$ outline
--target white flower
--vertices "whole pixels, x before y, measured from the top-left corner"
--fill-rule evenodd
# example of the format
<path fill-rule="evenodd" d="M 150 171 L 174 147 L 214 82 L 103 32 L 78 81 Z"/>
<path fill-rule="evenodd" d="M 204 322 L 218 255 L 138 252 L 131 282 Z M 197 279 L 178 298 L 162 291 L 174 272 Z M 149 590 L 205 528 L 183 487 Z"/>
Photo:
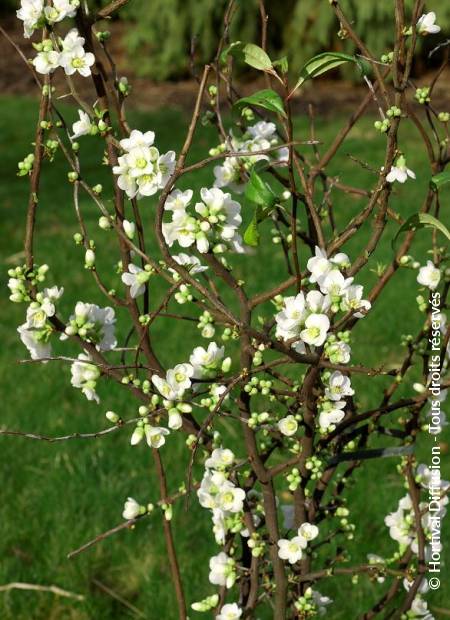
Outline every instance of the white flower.
<path fill-rule="evenodd" d="M 50 23 L 56 23 L 61 21 L 67 17 L 71 18 L 75 16 L 77 9 L 79 6 L 79 0 L 53 0 L 52 6 L 46 6 L 44 10 L 46 20 Z"/>
<path fill-rule="evenodd" d="M 301 331 L 300 336 L 304 343 L 314 346 L 320 346 L 324 343 L 330 326 L 330 322 L 327 316 L 323 314 L 310 314 L 305 321 L 305 329 Z"/>
<path fill-rule="evenodd" d="M 43 15 L 44 5 L 44 0 L 21 0 L 20 9 L 17 10 L 16 15 L 18 19 L 23 21 L 24 31 L 24 35 L 26 38 L 30 38 L 37 27 L 39 27 L 41 19 Z"/>
<path fill-rule="evenodd" d="M 317 526 L 311 523 L 305 522 L 300 527 L 298 530 L 298 535 L 303 538 L 308 542 L 309 542 L 316 538 L 319 534 L 319 530 Z"/>
<path fill-rule="evenodd" d="M 257 122 L 254 126 L 248 127 L 248 133 L 254 138 L 263 138 L 269 141 L 276 132 L 276 127 L 274 123 L 270 122 L 262 121 Z"/>
<path fill-rule="evenodd" d="M 131 131 L 129 138 L 125 138 L 120 141 L 120 145 L 123 150 L 128 151 L 138 147 L 149 147 L 153 145 L 155 137 L 155 133 L 152 131 L 148 131 L 144 133 L 135 129 Z"/>
<path fill-rule="evenodd" d="M 52 317 L 56 312 L 55 303 L 62 295 L 64 290 L 55 286 L 51 288 L 46 288 L 36 296 L 36 301 L 31 302 L 27 310 L 27 327 L 34 329 L 40 329 L 44 327 L 48 317 Z"/>
<path fill-rule="evenodd" d="M 203 266 L 200 261 L 196 256 L 190 255 L 183 253 L 181 253 L 172 257 L 178 264 L 183 266 L 193 275 L 206 271 L 208 268 L 207 266 Z"/>
<path fill-rule="evenodd" d="M 155 133 L 151 131 L 144 133 L 134 129 L 128 137 L 119 142 L 125 153 L 118 158 L 118 165 L 113 167 L 114 174 L 118 175 L 118 185 L 130 198 L 148 196 L 153 195 L 166 184 L 175 167 L 175 153 L 171 150 L 162 156 L 154 145 Z"/>
<path fill-rule="evenodd" d="M 117 341 L 115 334 L 115 325 L 116 321 L 114 309 L 110 307 L 101 308 L 97 305 L 83 302 L 78 302 L 75 307 L 74 315 L 70 317 L 68 326 L 66 327 L 65 334 L 60 339 L 76 334 L 85 340 L 94 344 L 99 351 L 107 351 L 115 348 Z"/>
<path fill-rule="evenodd" d="M 372 304 L 367 300 L 362 299 L 363 291 L 363 287 L 360 285 L 350 285 L 345 289 L 344 293 L 344 297 L 341 303 L 343 310 L 350 310 L 354 311 L 354 316 L 357 318 L 363 318 L 370 309 Z M 361 312 L 357 310 L 363 310 Z"/>
<path fill-rule="evenodd" d="M 291 564 L 295 564 L 297 562 L 302 558 L 303 552 L 307 545 L 306 540 L 300 536 L 296 536 L 291 539 L 280 539 L 277 544 L 279 548 L 278 555 L 281 559 L 286 560 Z"/>
<path fill-rule="evenodd" d="M 237 157 L 228 157 L 222 165 L 215 166 L 213 171 L 215 178 L 214 186 L 220 188 L 228 186 L 230 189 L 241 194 L 245 187 L 245 179 L 242 178 L 242 163 Z"/>
<path fill-rule="evenodd" d="M 67 34 L 61 43 L 63 53 L 64 52 L 69 53 L 79 48 L 83 48 L 85 42 L 84 38 L 80 36 L 78 31 L 76 28 L 72 28 Z"/>
<path fill-rule="evenodd" d="M 219 368 L 224 356 L 224 347 L 220 347 L 214 342 L 210 342 L 207 349 L 200 347 L 196 347 L 193 351 L 189 359 L 189 361 L 194 370 L 193 378 L 202 378 L 214 376 Z"/>
<path fill-rule="evenodd" d="M 179 364 L 174 367 L 175 368 L 167 370 L 166 378 L 167 382 L 172 386 L 175 391 L 181 395 L 186 390 L 191 387 L 191 379 L 194 374 L 194 369 L 192 365 L 187 363 Z"/>
<path fill-rule="evenodd" d="M 123 512 L 122 517 L 127 520 L 134 519 L 141 513 L 141 506 L 133 498 L 129 497 L 125 503 Z"/>
<path fill-rule="evenodd" d="M 183 191 L 176 189 L 170 193 L 165 202 L 164 207 L 164 211 L 179 212 L 185 212 L 186 208 L 190 203 L 193 195 L 193 191 L 189 189 L 183 192 Z"/>
<path fill-rule="evenodd" d="M 351 396 L 354 394 L 354 390 L 351 387 L 351 383 L 350 378 L 344 375 L 339 371 L 334 371 L 331 375 L 328 381 L 328 384 L 325 388 L 325 397 L 333 401 L 337 401 L 346 396 Z"/>
<path fill-rule="evenodd" d="M 83 46 L 85 42 L 84 38 L 79 36 L 77 29 L 71 29 L 62 42 L 62 51 L 59 59 L 59 63 L 67 75 L 72 75 L 77 72 L 84 77 L 91 75 L 91 67 L 95 62 L 95 57 L 93 53 L 85 51 Z"/>
<path fill-rule="evenodd" d="M 200 486 L 197 492 L 198 499 L 201 506 L 212 510 L 218 508 L 217 498 L 223 486 L 227 481 L 225 473 L 218 471 L 211 470 L 213 471 L 206 470 Z"/>
<path fill-rule="evenodd" d="M 98 367 L 90 362 L 92 361 L 91 357 L 87 354 L 82 353 L 78 355 L 78 360 L 71 365 L 71 382 L 72 386 L 81 389 L 88 400 L 95 400 L 98 404 L 100 400 L 95 390 L 97 380 L 100 376 L 100 371 Z"/>
<path fill-rule="evenodd" d="M 436 15 L 434 12 L 430 12 L 422 15 L 418 20 L 416 25 L 417 31 L 420 35 L 435 34 L 440 32 L 441 28 L 436 23 Z"/>
<path fill-rule="evenodd" d="M 288 415 L 278 421 L 277 425 L 279 430 L 282 434 L 286 436 L 290 436 L 294 435 L 297 431 L 298 427 L 298 423 L 293 415 Z"/>
<path fill-rule="evenodd" d="M 234 464 L 235 458 L 234 453 L 229 449 L 219 448 L 215 448 L 210 456 L 205 463 L 205 467 L 209 469 L 220 469 L 229 467 Z"/>
<path fill-rule="evenodd" d="M 302 292 L 294 297 L 288 297 L 284 299 L 284 309 L 275 315 L 275 320 L 277 324 L 276 331 L 276 336 L 285 340 L 289 340 L 298 336 L 301 324 L 303 323 L 306 317 L 307 313 L 305 306 L 305 298 Z"/>
<path fill-rule="evenodd" d="M 242 610 L 237 603 L 232 603 L 230 604 L 225 604 L 218 615 L 216 615 L 216 620 L 239 620 L 242 614 Z"/>
<path fill-rule="evenodd" d="M 149 279 L 151 274 L 147 271 L 136 265 L 131 262 L 128 266 L 128 271 L 123 273 L 121 277 L 122 282 L 126 285 L 130 287 L 130 294 L 132 298 L 136 298 L 141 295 L 145 293 L 145 286 Z"/>
<path fill-rule="evenodd" d="M 173 401 L 178 400 L 182 397 L 185 390 L 191 387 L 191 377 L 193 376 L 194 370 L 190 364 L 179 364 L 173 368 L 167 371 L 165 379 L 156 375 L 152 375 L 152 382 L 164 398 L 168 401 Z"/>
<path fill-rule="evenodd" d="M 72 141 L 82 136 L 87 135 L 91 132 L 92 127 L 91 120 L 88 114 L 82 110 L 78 110 L 79 118 L 80 120 L 73 123 L 72 128 L 73 134 L 71 137 Z"/>
<path fill-rule="evenodd" d="M 217 504 L 220 509 L 227 512 L 234 513 L 241 512 L 243 509 L 243 502 L 245 499 L 245 492 L 241 489 L 237 487 L 230 481 L 225 481 L 220 490 L 220 492 L 217 498 Z"/>
<path fill-rule="evenodd" d="M 326 345 L 326 353 L 328 358 L 332 363 L 341 364 L 347 364 L 350 360 L 351 354 L 351 350 L 350 346 L 346 343 L 342 341 L 338 341 Z"/>
<path fill-rule="evenodd" d="M 307 263 L 307 268 L 311 275 L 309 279 L 311 283 L 317 282 L 331 271 L 332 267 L 331 261 L 327 257 L 326 253 L 318 247 L 316 245 L 315 250 L 315 256 L 309 259 Z"/>
<path fill-rule="evenodd" d="M 220 552 L 219 554 L 210 558 L 209 565 L 210 569 L 209 578 L 210 583 L 214 585 L 224 586 L 229 589 L 234 585 L 236 579 L 235 566 L 235 561 L 224 552 Z"/>
<path fill-rule="evenodd" d="M 343 274 L 337 269 L 334 269 L 319 279 L 319 285 L 322 293 L 329 295 L 331 299 L 338 298 L 345 294 L 347 290 L 353 281 L 353 278 L 345 278 Z"/>
<path fill-rule="evenodd" d="M 345 401 L 340 401 L 338 402 L 333 402 L 333 408 L 324 409 L 320 412 L 319 417 L 319 425 L 322 430 L 326 430 L 342 421 L 345 416 L 345 411 L 342 409 L 345 405 Z"/>
<path fill-rule="evenodd" d="M 165 437 L 171 433 L 168 429 L 161 427 L 154 427 L 150 425 L 145 425 L 144 432 L 145 430 L 145 437 L 148 445 L 153 448 L 157 449 L 165 444 Z"/>
<path fill-rule="evenodd" d="M 27 322 L 20 326 L 19 326 L 17 330 L 20 336 L 22 342 L 28 350 L 32 359 L 36 360 L 39 359 L 51 357 L 51 346 L 47 340 L 48 334 L 42 335 L 40 331 L 29 326 L 28 322 Z"/>
<path fill-rule="evenodd" d="M 328 295 L 324 295 L 320 292 L 316 290 L 308 292 L 306 296 L 306 306 L 309 312 L 316 313 L 325 313 L 330 307 L 330 299 Z"/>
<path fill-rule="evenodd" d="M 186 248 L 192 246 L 196 241 L 196 237 L 199 230 L 198 224 L 195 218 L 181 211 L 176 211 L 173 216 L 172 222 L 168 223 L 163 223 L 162 230 L 166 243 L 170 247 L 176 242 L 178 242 L 180 246 Z"/>
<path fill-rule="evenodd" d="M 422 285 L 427 287 L 431 290 L 435 290 L 440 282 L 441 274 L 440 269 L 436 268 L 431 260 L 428 260 L 426 266 L 421 267 L 418 274 L 417 278 L 417 282 Z"/>
<path fill-rule="evenodd" d="M 389 172 L 386 177 L 386 181 L 390 183 L 397 181 L 404 184 L 408 177 L 415 179 L 416 177 L 415 173 L 406 167 L 406 159 L 402 156 L 397 157 L 396 165 L 392 166 Z"/>
<path fill-rule="evenodd" d="M 52 73 L 59 65 L 60 55 L 57 51 L 51 49 L 47 51 L 43 51 L 39 52 L 33 60 L 32 63 L 38 73 L 45 75 Z"/>

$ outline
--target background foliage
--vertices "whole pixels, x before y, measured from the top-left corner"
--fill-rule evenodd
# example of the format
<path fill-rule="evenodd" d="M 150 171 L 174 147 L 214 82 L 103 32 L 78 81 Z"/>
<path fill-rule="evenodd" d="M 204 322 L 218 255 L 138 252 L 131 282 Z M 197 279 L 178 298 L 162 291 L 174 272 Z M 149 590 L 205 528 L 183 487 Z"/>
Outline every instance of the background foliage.
<path fill-rule="evenodd" d="M 192 41 L 194 41 L 196 63 L 210 62 L 216 48 L 227 0 L 133 0 L 119 13 L 126 24 L 125 42 L 130 61 L 137 74 L 159 80 L 183 78 L 190 75 L 190 53 Z M 296 74 L 306 59 L 324 50 L 354 51 L 350 41 L 335 38 L 339 26 L 327 0 L 266 0 L 265 5 L 269 16 L 268 45 L 273 58 L 284 55 L 288 56 L 292 72 Z M 378 56 L 392 48 L 393 34 L 390 24 L 393 4 L 392 0 L 341 0 L 343 12 L 349 15 L 357 26 L 358 33 L 373 53 Z M 237 13 L 232 25 L 230 35 L 233 40 L 256 41 L 259 25 L 258 0 L 237 0 Z M 426 56 L 445 36 L 441 34 L 421 41 L 416 64 L 416 72 L 424 69 Z M 448 31 L 450 26 L 450 2 L 440 2 L 428 6 L 427 10 L 438 10 L 438 20 L 443 32 Z M 1 0 L 0 13 L 12 13 L 18 5 L 18 0 Z M 90 0 L 89 4 L 93 9 L 103 3 L 97 0 Z M 138 57 L 139 63 L 133 61 Z"/>
<path fill-rule="evenodd" d="M 195 37 L 196 62 L 208 62 L 215 50 L 226 0 L 133 0 L 123 15 L 134 24 L 127 31 L 126 40 L 131 53 L 139 52 L 139 73 L 158 79 L 176 78 L 185 75 L 189 72 L 187 51 L 191 48 L 191 38 Z M 339 27 L 327 0 L 267 0 L 265 4 L 269 17 L 268 42 L 272 57 L 287 55 L 293 72 L 297 72 L 306 60 L 315 54 L 325 50 L 354 51 L 351 42 L 344 40 L 337 40 L 335 34 Z M 391 22 L 393 0 L 342 0 L 341 5 L 344 12 L 352 17 L 360 36 L 374 54 L 379 55 L 391 49 L 393 33 L 386 24 Z M 230 33 L 233 40 L 254 40 L 259 29 L 259 12 L 257 0 L 238 0 L 238 10 Z M 445 32 L 450 24 L 450 3 L 438 3 L 439 23 Z M 435 36 L 432 41 L 425 40 L 419 52 L 423 59 L 439 41 Z M 419 70 L 423 63 L 419 62 Z"/>

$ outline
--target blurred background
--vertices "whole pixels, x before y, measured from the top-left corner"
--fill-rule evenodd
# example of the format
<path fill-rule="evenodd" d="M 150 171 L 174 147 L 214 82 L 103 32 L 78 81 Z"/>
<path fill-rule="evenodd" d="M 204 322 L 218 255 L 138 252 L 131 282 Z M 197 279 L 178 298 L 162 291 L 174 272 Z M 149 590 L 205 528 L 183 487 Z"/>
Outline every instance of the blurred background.
<path fill-rule="evenodd" d="M 138 618 L 171 620 L 176 617 L 159 515 L 144 521 L 133 531 L 122 532 L 69 562 L 66 554 L 96 535 L 121 522 L 122 503 L 129 494 L 143 503 L 159 499 L 150 456 L 144 446 L 130 448 L 128 429 L 97 440 L 48 443 L 16 437 L 0 437 L 0 586 L 16 581 L 63 587 L 82 598 L 67 598 L 44 592 L 0 590 L 0 619 L 11 620 L 99 620 Z M 51 436 L 97 431 L 109 425 L 103 414 L 110 408 L 126 418 L 135 417 L 135 407 L 120 388 L 101 382 L 101 406 L 89 403 L 71 386 L 69 365 L 17 363 L 29 357 L 15 330 L 24 320 L 24 306 L 9 303 L 6 285 L 8 268 L 24 262 L 22 249 L 29 179 L 16 176 L 17 164 L 31 151 L 37 112 L 37 92 L 30 73 L 9 43 L 0 35 L 0 285 L 0 363 L 1 427 Z M 119 75 L 127 75 L 133 88 L 127 103 L 130 127 L 155 131 L 159 151 L 180 150 L 196 91 L 195 72 L 213 55 L 222 26 L 223 0 L 131 0 L 118 18 L 103 26 L 112 32 L 110 48 L 118 64 Z M 71 239 L 78 230 L 65 159 L 58 152 L 53 163 L 44 165 L 38 211 L 36 261 L 50 264 L 48 283 L 66 287 L 60 313 L 68 318 L 77 299 L 107 305 L 91 277 L 83 268 L 83 252 Z M 326 0 L 268 0 L 270 56 L 288 55 L 293 78 L 305 60 L 323 50 L 352 51 Z M 354 509 L 355 539 L 348 544 L 352 563 L 364 562 L 369 552 L 389 557 L 396 550 L 384 524 L 384 516 L 395 508 L 404 491 L 395 458 L 369 462 L 356 473 L 349 500 Z M 418 331 L 423 318 L 415 301 L 418 291 L 415 271 L 402 270 L 366 319 L 355 330 L 354 362 L 366 365 L 400 362 L 403 351 L 399 345 L 401 334 Z M 298 139 L 309 138 L 308 106 L 313 103 L 319 152 L 325 150 L 367 91 L 354 72 L 338 71 L 297 92 L 295 128 Z M 218 552 L 209 530 L 211 516 L 192 499 L 188 513 L 183 501 L 175 507 L 174 526 L 189 603 L 213 593 L 208 583 L 208 557 Z M 375 108 L 353 128 L 327 172 L 341 181 L 364 189 L 372 186 L 384 154 L 385 137 L 374 130 Z M 392 40 L 392 0 L 342 0 L 342 7 L 351 15 L 359 33 L 376 55 L 390 51 Z M 418 210 L 430 180 L 429 162 L 417 134 L 404 122 L 400 138 L 409 166 L 417 173 L 417 180 L 393 189 L 392 207 L 405 218 Z M 320 591 L 336 600 L 328 615 L 332 620 L 353 620 L 377 600 L 385 587 L 362 578 L 354 587 L 346 577 L 321 584 Z M 281 252 L 273 248 L 269 223 L 263 230 L 257 258 L 235 258 L 236 277 L 246 280 L 251 293 L 278 283 L 284 272 Z M 180 321 L 173 325 L 163 318 L 152 327 L 159 355 L 167 366 L 184 360 L 200 339 L 195 322 L 190 332 Z M 97 227 L 98 211 L 83 195 L 80 205 L 90 234 L 98 246 L 98 266 L 112 289 L 122 287 L 115 265 L 118 258 L 114 239 Z M 450 3 L 438 2 L 436 8 L 442 33 L 422 40 L 414 65 L 414 81 L 427 85 L 433 70 L 443 61 L 444 47 L 430 54 L 450 33 Z M 80 149 L 84 176 L 91 185 L 102 183 L 107 200 L 111 193 L 109 170 L 101 165 L 103 146 L 100 138 L 81 138 Z M 257 1 L 241 1 L 232 31 L 232 39 L 259 42 L 259 14 Z M 173 434 L 169 451 L 162 453 L 168 467 L 169 488 L 174 492 L 185 478 L 188 456 L 182 435 Z M 391 240 L 399 226 L 392 220 L 372 260 L 360 274 L 360 280 L 369 290 L 377 280 L 376 269 L 392 260 Z M 29 40 L 23 39 L 22 26 L 14 17 L 17 2 L 1 0 L 1 24 L 29 59 L 35 55 Z M 369 408 L 376 405 L 387 380 L 381 376 L 370 381 L 354 379 L 359 407 Z M 339 229 L 365 205 L 364 197 L 333 192 Z M 191 154 L 192 162 L 203 158 L 219 140 L 213 126 L 200 125 Z M 449 617 L 450 598 L 444 588 L 428 597 L 435 618 Z M 449 73 L 442 74 L 433 103 L 439 111 L 449 111 Z M 428 257 L 432 233 L 421 230 L 411 252 L 422 264 Z M 206 168 L 180 185 L 198 190 L 213 183 L 212 168 Z M 369 224 L 343 248 L 352 257 L 358 255 L 370 234 Z M 239 88 L 243 94 L 264 86 L 254 71 L 239 75 Z M 240 437 L 234 426 L 224 421 L 222 429 L 232 447 L 239 453 Z M 76 107 L 65 97 L 58 103 L 69 124 L 77 118 Z M 140 204 L 148 228 L 153 223 L 151 198 Z M 156 307 L 165 287 L 152 282 L 152 302 Z M 444 189 L 442 219 L 449 226 L 448 203 L 449 189 Z M 55 75 L 58 96 L 68 92 L 61 75 Z M 426 436 L 419 446 L 419 458 L 428 459 Z M 94 99 L 85 81 L 77 81 L 91 103 Z M 252 216 L 251 206 L 243 203 L 244 225 Z M 119 316 L 118 331 L 123 339 L 128 327 Z M 447 451 L 448 431 L 440 438 L 444 455 Z M 77 354 L 56 343 L 56 352 Z M 409 392 L 416 376 L 412 373 L 404 389 Z M 148 249 L 158 257 L 156 246 L 152 241 Z M 449 523 L 443 531 L 443 541 L 448 540 Z M 259 619 L 271 618 L 269 609 Z M 442 474 L 450 476 L 448 462 Z"/>

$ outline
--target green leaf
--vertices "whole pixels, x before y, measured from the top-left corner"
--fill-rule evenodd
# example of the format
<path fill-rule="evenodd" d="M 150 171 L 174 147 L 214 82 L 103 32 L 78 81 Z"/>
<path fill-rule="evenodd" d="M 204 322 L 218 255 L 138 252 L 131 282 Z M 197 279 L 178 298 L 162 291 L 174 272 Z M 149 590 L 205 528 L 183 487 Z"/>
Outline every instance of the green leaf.
<path fill-rule="evenodd" d="M 246 97 L 240 99 L 233 105 L 240 106 L 250 106 L 261 107 L 267 110 L 280 114 L 284 117 L 286 117 L 286 115 L 281 97 L 272 89 L 264 89 Z"/>
<path fill-rule="evenodd" d="M 276 196 L 270 187 L 261 177 L 257 171 L 262 169 L 254 166 L 250 174 L 250 178 L 246 186 L 245 193 L 245 197 L 252 202 L 253 202 L 262 207 L 272 207 L 276 200 Z M 267 162 L 262 162 L 264 167 L 267 167 Z"/>
<path fill-rule="evenodd" d="M 429 214 L 425 213 L 417 213 L 407 219 L 397 232 L 392 242 L 392 248 L 395 249 L 395 244 L 400 234 L 410 230 L 415 230 L 426 227 L 430 228 L 434 228 L 442 232 L 450 241 L 450 232 L 444 224 Z"/>
<path fill-rule="evenodd" d="M 249 65 L 257 69 L 265 71 L 272 69 L 272 63 L 269 56 L 267 54 L 262 48 L 254 44 L 250 43 L 245 45 L 243 49 L 244 57 L 244 61 Z"/>
<path fill-rule="evenodd" d="M 450 171 L 444 171 L 440 173 L 439 173 L 431 178 L 430 185 L 435 192 L 437 190 L 444 185 L 450 183 Z"/>
<path fill-rule="evenodd" d="M 291 92 L 291 95 L 307 80 L 318 76 L 347 62 L 353 62 L 362 70 L 361 62 L 355 57 L 347 54 L 336 52 L 325 52 L 314 57 L 305 63 L 300 72 L 300 76 L 294 88 Z"/>
<path fill-rule="evenodd" d="M 279 59 L 273 62 L 273 66 L 276 67 L 280 67 L 281 72 L 285 75 L 288 71 L 289 66 L 287 57 L 285 56 L 284 56 Z"/>
<path fill-rule="evenodd" d="M 267 167 L 268 163 L 264 161 L 256 164 L 253 168 L 250 174 L 250 178 L 245 189 L 245 197 L 250 201 L 256 204 L 256 206 L 253 217 L 244 234 L 244 240 L 246 244 L 254 247 L 259 245 L 260 237 L 258 225 L 268 217 L 272 212 L 274 204 L 277 202 L 277 197 L 271 188 L 262 178 L 259 173 Z"/>
<path fill-rule="evenodd" d="M 226 57 L 229 53 L 236 58 L 241 60 L 250 66 L 259 70 L 266 71 L 270 71 L 273 67 L 272 62 L 266 52 L 260 47 L 251 43 L 246 44 L 239 41 L 233 43 L 221 53 L 221 61 L 225 62 Z"/>
<path fill-rule="evenodd" d="M 243 239 L 245 243 L 250 246 L 255 247 L 259 245 L 260 238 L 260 234 L 258 230 L 258 215 L 257 213 L 258 209 L 256 209 L 252 219 L 250 223 L 245 231 Z"/>

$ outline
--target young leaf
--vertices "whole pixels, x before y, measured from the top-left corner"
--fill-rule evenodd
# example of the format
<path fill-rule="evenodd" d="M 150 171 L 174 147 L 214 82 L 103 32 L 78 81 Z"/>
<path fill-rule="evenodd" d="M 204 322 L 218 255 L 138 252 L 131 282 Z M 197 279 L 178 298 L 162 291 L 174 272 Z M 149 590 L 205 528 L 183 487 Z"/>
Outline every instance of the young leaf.
<path fill-rule="evenodd" d="M 246 44 L 242 42 L 238 41 L 232 44 L 221 53 L 221 61 L 225 62 L 227 54 L 232 54 L 234 57 L 259 70 L 266 71 L 270 71 L 273 66 L 269 56 L 267 54 L 261 47 L 251 43 Z"/>
<path fill-rule="evenodd" d="M 245 190 L 245 197 L 252 202 L 253 202 L 262 207 L 272 207 L 276 200 L 276 196 L 270 187 L 261 177 L 255 169 L 253 168 L 250 175 L 250 178 Z"/>
<path fill-rule="evenodd" d="M 361 64 L 357 58 L 347 54 L 336 52 L 325 52 L 314 57 L 305 63 L 301 70 L 299 79 L 290 94 L 291 95 L 307 80 L 318 76 L 347 62 L 353 62 L 361 69 Z"/>
<path fill-rule="evenodd" d="M 442 232 L 450 241 L 450 232 L 444 224 L 429 214 L 425 213 L 417 213 L 407 219 L 397 232 L 392 242 L 393 249 L 395 248 L 395 244 L 400 234 L 410 230 L 415 230 L 426 227 L 430 228 L 434 228 Z"/>
<path fill-rule="evenodd" d="M 432 189 L 437 190 L 444 185 L 450 183 L 450 171 L 444 171 L 440 173 L 439 173 L 431 178 L 430 184 L 432 188 Z"/>
<path fill-rule="evenodd" d="M 286 115 L 281 97 L 272 89 L 265 89 L 243 98 L 239 99 L 235 104 L 237 106 L 252 106 L 261 107 L 267 110 L 280 114 L 284 117 L 286 117 Z"/>
<path fill-rule="evenodd" d="M 253 217 L 246 230 L 243 238 L 245 243 L 250 246 L 255 247 L 259 245 L 260 235 L 258 229 L 258 221 L 257 210 L 255 210 Z"/>
<path fill-rule="evenodd" d="M 249 65 L 257 69 L 265 71 L 272 69 L 272 63 L 269 56 L 267 54 L 262 48 L 254 44 L 251 43 L 244 45 L 243 49 L 244 57 L 244 61 Z"/>

